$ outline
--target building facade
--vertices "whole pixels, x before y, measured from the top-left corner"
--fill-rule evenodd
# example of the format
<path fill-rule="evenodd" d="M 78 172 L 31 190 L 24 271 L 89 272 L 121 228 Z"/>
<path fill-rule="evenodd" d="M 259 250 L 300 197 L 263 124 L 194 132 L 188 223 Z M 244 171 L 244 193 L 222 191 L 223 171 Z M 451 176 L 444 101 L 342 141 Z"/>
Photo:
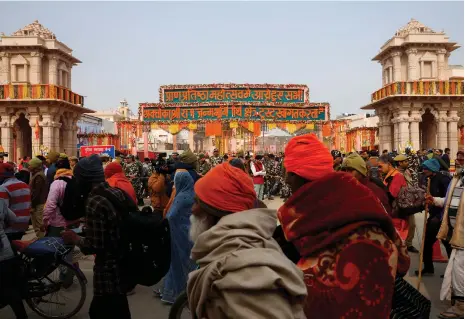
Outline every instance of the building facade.
<path fill-rule="evenodd" d="M 334 148 L 344 153 L 355 151 L 367 150 L 374 150 L 379 148 L 379 144 L 378 127 L 379 117 L 372 114 L 363 113 L 361 114 L 353 114 L 345 116 L 339 116 L 335 122 L 341 125 L 332 125 L 335 127 L 334 138 Z"/>
<path fill-rule="evenodd" d="M 46 153 L 52 150 L 76 155 L 77 123 L 82 113 L 88 113 L 94 111 L 84 108 L 84 97 L 71 91 L 72 77 L 72 67 L 82 62 L 72 55 L 72 50 L 63 43 L 57 40 L 55 35 L 37 21 L 8 36 L 0 33 L 0 141 L 4 151 L 9 153 L 10 159 L 15 160 L 20 157 Z"/>
<path fill-rule="evenodd" d="M 97 133 L 102 133 L 103 129 L 103 121 L 101 118 L 97 117 L 87 114 L 83 114 L 80 118 L 77 123 L 78 131 L 78 133 L 94 133 L 99 134 Z"/>
<path fill-rule="evenodd" d="M 382 88 L 372 94 L 371 103 L 361 109 L 374 110 L 379 119 L 379 148 L 388 150 L 401 149 L 410 144 L 414 150 L 433 148 L 443 149 L 449 147 L 454 157 L 458 147 L 458 127 L 463 125 L 463 120 L 459 116 L 459 112 L 463 107 L 463 67 L 449 65 L 449 55 L 459 47 L 456 43 L 449 41 L 449 37 L 443 32 L 436 32 L 417 21 L 412 19 L 407 25 L 397 31 L 394 36 L 383 45 L 380 51 L 373 59 L 382 65 Z"/>

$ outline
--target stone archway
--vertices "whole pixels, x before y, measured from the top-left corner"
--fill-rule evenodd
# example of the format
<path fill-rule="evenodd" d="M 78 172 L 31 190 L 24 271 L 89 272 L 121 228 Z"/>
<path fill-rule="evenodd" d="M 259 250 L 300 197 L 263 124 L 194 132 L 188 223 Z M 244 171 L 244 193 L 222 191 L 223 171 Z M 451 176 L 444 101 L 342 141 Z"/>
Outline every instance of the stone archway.
<path fill-rule="evenodd" d="M 16 146 L 15 151 L 16 149 L 15 160 L 22 158 L 26 156 L 32 157 L 32 129 L 29 122 L 24 113 L 20 113 L 19 117 L 18 117 L 14 123 L 14 127 Z"/>
<path fill-rule="evenodd" d="M 437 148 L 437 143 L 436 139 L 437 131 L 436 119 L 430 108 L 427 108 L 422 116 L 422 120 L 419 124 L 421 147 L 423 149 Z"/>

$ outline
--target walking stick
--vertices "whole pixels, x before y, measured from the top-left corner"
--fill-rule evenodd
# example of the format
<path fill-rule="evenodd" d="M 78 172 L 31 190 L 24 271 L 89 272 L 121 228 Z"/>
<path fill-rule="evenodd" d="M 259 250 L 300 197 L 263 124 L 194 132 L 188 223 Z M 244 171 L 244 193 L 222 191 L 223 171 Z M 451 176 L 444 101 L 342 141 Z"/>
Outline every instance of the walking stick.
<path fill-rule="evenodd" d="M 429 208 L 427 203 L 425 203 L 425 210 L 424 221 L 422 239 L 420 252 L 419 269 L 417 285 L 417 289 L 419 292 L 422 278 L 423 261 L 423 257 L 425 241 L 426 230 Z M 427 180 L 427 187 L 426 194 L 429 195 L 430 193 L 430 187 L 431 181 L 429 177 Z"/>

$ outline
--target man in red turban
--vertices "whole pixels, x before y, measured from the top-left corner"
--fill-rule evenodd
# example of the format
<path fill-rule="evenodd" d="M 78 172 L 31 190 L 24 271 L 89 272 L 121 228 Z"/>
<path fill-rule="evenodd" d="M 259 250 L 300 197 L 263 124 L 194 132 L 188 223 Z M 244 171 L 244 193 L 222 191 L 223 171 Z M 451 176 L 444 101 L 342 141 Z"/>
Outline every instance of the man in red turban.
<path fill-rule="evenodd" d="M 276 211 L 263 208 L 255 208 L 261 203 L 257 200 L 252 180 L 242 167 L 235 167 L 233 161 L 217 165 L 195 184 L 196 201 L 192 210 L 190 235 L 194 245 L 191 251 L 191 258 L 201 267 L 189 274 L 187 291 L 190 308 L 197 318 L 212 319 L 235 318 L 282 318 L 293 319 L 302 318 L 303 307 L 306 291 L 302 272 L 284 256 L 278 244 L 272 237 L 277 225 Z"/>
<path fill-rule="evenodd" d="M 396 232 L 391 219 L 376 196 L 347 172 L 333 172 L 333 159 L 328 149 L 312 134 L 292 138 L 286 147 L 284 164 L 287 172 L 286 178 L 292 189 L 293 194 L 278 211 L 278 216 L 287 240 L 293 243 L 301 257 L 298 266 L 305 274 L 308 297 L 305 306 L 305 314 L 309 319 L 320 313 L 325 319 L 335 319 L 353 317 L 364 319 L 388 319 L 390 314 L 396 274 L 405 275 L 409 266 L 409 259 L 405 246 Z"/>

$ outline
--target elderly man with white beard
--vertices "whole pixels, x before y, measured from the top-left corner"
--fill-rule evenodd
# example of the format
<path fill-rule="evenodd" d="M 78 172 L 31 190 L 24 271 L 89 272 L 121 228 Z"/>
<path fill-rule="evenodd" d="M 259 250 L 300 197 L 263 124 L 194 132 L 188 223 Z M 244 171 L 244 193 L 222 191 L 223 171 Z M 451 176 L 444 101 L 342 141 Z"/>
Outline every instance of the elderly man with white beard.
<path fill-rule="evenodd" d="M 199 264 L 199 269 L 190 273 L 187 288 L 190 309 L 197 318 L 208 319 L 237 318 L 265 318 L 298 319 L 306 318 L 303 312 L 303 304 L 307 294 L 302 272 L 284 255 L 279 245 L 272 237 L 277 225 L 276 211 L 264 208 L 254 208 L 259 206 L 251 179 L 244 171 L 228 163 L 224 163 L 214 168 L 195 184 L 196 200 L 192 211 L 190 235 L 194 245 L 191 252 L 191 258 Z"/>

